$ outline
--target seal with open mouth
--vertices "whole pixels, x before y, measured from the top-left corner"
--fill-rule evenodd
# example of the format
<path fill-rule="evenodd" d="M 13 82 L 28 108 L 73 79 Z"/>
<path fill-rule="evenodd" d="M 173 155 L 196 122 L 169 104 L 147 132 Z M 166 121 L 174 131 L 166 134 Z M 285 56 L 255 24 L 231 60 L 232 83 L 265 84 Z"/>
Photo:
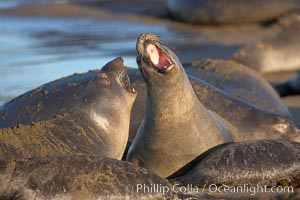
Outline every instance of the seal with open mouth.
<path fill-rule="evenodd" d="M 231 141 L 230 131 L 222 121 L 214 114 L 206 109 L 199 101 L 179 60 L 170 48 L 163 44 L 157 36 L 152 34 L 141 34 L 137 40 L 137 60 L 138 66 L 146 83 L 147 93 L 147 99 L 146 112 L 133 143 L 128 152 L 127 160 L 141 166 L 143 166 L 163 177 L 167 177 L 171 174 L 203 152 L 212 147 L 225 142 Z"/>
<path fill-rule="evenodd" d="M 119 57 L 105 65 L 97 76 L 92 79 L 87 87 L 80 96 L 77 103 L 70 112 L 56 116 L 54 119 L 32 123 L 31 125 L 20 125 L 10 128 L 0 129 L 0 157 L 3 159 L 14 159 L 35 157 L 73 155 L 92 154 L 106 156 L 118 159 L 121 159 L 127 143 L 129 130 L 130 112 L 136 96 L 136 91 L 132 88 L 121 57 Z"/>

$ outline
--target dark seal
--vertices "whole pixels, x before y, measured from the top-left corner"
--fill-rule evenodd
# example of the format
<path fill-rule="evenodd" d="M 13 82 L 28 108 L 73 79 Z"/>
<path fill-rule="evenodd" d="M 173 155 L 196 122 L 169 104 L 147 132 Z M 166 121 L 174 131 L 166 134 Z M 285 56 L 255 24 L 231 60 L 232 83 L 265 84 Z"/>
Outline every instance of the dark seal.
<path fill-rule="evenodd" d="M 298 72 L 295 76 L 288 80 L 282 83 L 274 83 L 273 86 L 280 96 L 283 97 L 292 95 L 296 95 L 300 94 L 300 72 Z"/>
<path fill-rule="evenodd" d="M 268 187 L 282 185 L 300 186 L 300 143 L 288 141 L 272 140 L 258 140 L 256 141 L 248 141 L 236 143 L 228 143 L 217 146 L 200 155 L 195 159 L 179 170 L 168 178 L 175 182 L 177 181 L 183 185 L 191 184 L 199 187 L 208 186 L 211 184 L 233 186 L 243 186 L 244 183 L 248 186 L 255 185 L 255 186 L 260 185 Z"/>

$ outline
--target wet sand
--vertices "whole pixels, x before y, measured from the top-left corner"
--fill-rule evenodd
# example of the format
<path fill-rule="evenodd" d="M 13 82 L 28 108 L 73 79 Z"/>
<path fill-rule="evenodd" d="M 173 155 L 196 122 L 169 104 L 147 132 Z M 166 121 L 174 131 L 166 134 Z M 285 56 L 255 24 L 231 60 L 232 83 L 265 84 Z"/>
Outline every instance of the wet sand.
<path fill-rule="evenodd" d="M 174 21 L 169 18 L 164 5 L 164 0 L 147 1 L 145 0 L 139 1 L 135 0 L 127 1 L 115 0 L 113 1 L 107 1 L 83 3 L 55 4 L 48 4 L 27 6 L 23 6 L 2 10 L 0 11 L 0 15 L 26 16 L 58 18 L 63 17 L 72 18 L 75 20 L 83 17 L 99 20 L 111 20 L 123 22 L 135 22 L 152 25 L 155 24 L 163 25 L 179 32 L 183 32 L 182 36 L 177 35 L 172 39 L 172 43 L 184 64 L 192 61 L 207 58 L 226 59 L 230 58 L 233 53 L 243 45 L 269 37 L 273 36 L 280 31 L 281 25 L 276 23 L 263 26 L 255 24 L 249 24 L 241 26 L 198 26 Z M 283 98 L 283 102 L 290 108 L 294 118 L 294 122 L 300 127 L 300 94 L 299 96 L 287 97 Z M 263 74 L 266 79 L 273 82 L 281 82 L 291 77 L 296 72 L 285 72 L 286 73 Z M 134 51 L 127 53 L 134 57 Z M 167 35 L 163 35 L 164 39 L 168 40 Z"/>

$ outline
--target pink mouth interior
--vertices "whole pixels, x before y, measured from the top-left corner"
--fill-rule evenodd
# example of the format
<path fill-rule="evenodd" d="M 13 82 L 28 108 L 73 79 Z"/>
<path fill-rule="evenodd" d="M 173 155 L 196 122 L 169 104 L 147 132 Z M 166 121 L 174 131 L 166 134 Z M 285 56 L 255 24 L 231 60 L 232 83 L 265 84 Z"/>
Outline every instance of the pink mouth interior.
<path fill-rule="evenodd" d="M 168 58 L 156 45 L 150 44 L 149 44 L 146 49 L 146 51 L 150 57 L 150 58 L 152 62 L 156 67 L 163 68 L 170 65 L 171 64 Z"/>

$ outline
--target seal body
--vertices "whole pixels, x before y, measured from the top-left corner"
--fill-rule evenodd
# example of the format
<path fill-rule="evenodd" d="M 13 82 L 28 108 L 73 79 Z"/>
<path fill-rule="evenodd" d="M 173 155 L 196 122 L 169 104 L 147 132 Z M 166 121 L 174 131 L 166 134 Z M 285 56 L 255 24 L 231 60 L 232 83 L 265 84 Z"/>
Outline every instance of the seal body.
<path fill-rule="evenodd" d="M 255 133 L 265 134 L 270 139 L 278 133 L 288 137 L 295 133 L 295 126 L 289 119 L 290 115 L 285 105 L 284 106 L 278 96 L 270 86 L 260 75 L 238 63 L 230 61 L 214 60 L 210 60 L 197 61 L 185 67 L 186 72 L 194 90 L 198 98 L 205 107 L 226 119 L 239 130 L 243 130 L 244 134 L 249 136 Z M 69 112 L 78 102 L 79 98 L 87 87 L 90 80 L 94 78 L 99 74 L 99 69 L 81 74 L 76 74 L 50 82 L 20 96 L 7 103 L 0 112 L 0 127 L 3 128 L 20 124 L 29 124 L 32 122 L 51 119 L 54 116 Z M 146 85 L 140 72 L 136 69 L 130 69 L 128 72 L 132 85 L 137 91 L 137 97 L 132 109 L 130 124 L 129 141 L 133 140 L 140 125 L 146 109 L 146 100 L 147 98 Z"/>
<path fill-rule="evenodd" d="M 43 85 L 35 89 L 25 93 L 6 103 L 0 111 L 0 128 L 4 128 L 19 124 L 23 124 L 26 125 L 36 121 L 47 120 L 51 119 L 53 116 L 68 112 L 77 104 L 79 99 L 82 94 L 87 88 L 89 82 L 99 74 L 101 70 L 94 70 L 83 74 L 77 74 L 59 79 Z"/>
<path fill-rule="evenodd" d="M 98 156 L 85 155 L 83 156 L 71 156 L 51 157 L 27 159 L 16 161 L 0 161 L 0 199 L 22 199 L 27 200 L 38 199 L 36 200 L 47 199 L 67 200 L 76 199 L 122 199 L 126 198 L 131 199 L 169 199 L 173 196 L 173 192 L 165 189 L 171 187 L 167 180 L 161 178 L 148 170 L 134 165 L 130 163 L 110 158 Z M 143 192 L 142 187 L 148 187 L 165 188 L 163 194 L 163 190 L 157 191 L 153 189 L 148 192 Z"/>
<path fill-rule="evenodd" d="M 118 159 L 121 159 L 127 143 L 128 137 L 130 113 L 136 94 L 131 87 L 130 82 L 123 64 L 123 59 L 119 57 L 105 65 L 97 76 L 91 80 L 79 98 L 76 105 L 67 113 L 59 115 L 50 120 L 37 122 L 30 125 L 18 125 L 14 127 L 0 129 L 0 154 L 2 159 L 17 159 L 33 157 L 91 154 L 106 156 Z"/>
<path fill-rule="evenodd" d="M 194 90 L 200 102 L 208 109 L 222 117 L 223 121 L 230 123 L 226 125 L 233 126 L 235 131 L 231 131 L 232 137 L 235 142 L 259 139 L 276 139 L 297 141 L 300 142 L 300 134 L 299 130 L 291 120 L 279 114 L 266 111 L 254 105 L 236 98 L 200 79 L 193 77 L 189 77 Z"/>
<path fill-rule="evenodd" d="M 245 1 L 241 0 L 200 0 L 167 0 L 167 7 L 171 15 L 175 18 L 180 20 L 189 22 L 193 23 L 213 25 L 222 24 L 234 24 L 251 23 L 264 22 L 276 19 L 278 17 L 285 14 L 296 10 L 300 8 L 300 3 L 296 0 L 272 0 L 261 2 L 262 1 L 252 0 Z"/>
<path fill-rule="evenodd" d="M 166 46 L 162 44 L 156 35 L 148 34 L 143 34 L 138 37 L 137 44 L 137 49 L 138 55 L 137 60 L 139 68 L 145 80 L 147 91 L 147 103 L 144 118 L 139 128 L 136 136 L 129 150 L 127 160 L 134 163 L 147 168 L 163 177 L 167 177 L 178 169 L 201 153 L 214 146 L 231 140 L 230 131 L 218 116 L 207 110 L 198 100 L 195 94 L 184 70 L 176 55 Z"/>
<path fill-rule="evenodd" d="M 258 140 L 254 141 L 248 141 L 236 143 L 229 143 L 217 146 L 209 150 L 201 155 L 169 177 L 173 181 L 178 181 L 183 185 L 190 184 L 200 186 L 208 185 L 210 184 L 236 186 L 243 186 L 244 183 L 248 186 L 255 185 L 267 186 L 268 187 L 280 185 L 299 185 L 300 183 L 299 177 L 300 173 L 300 144 L 295 142 L 275 140 Z"/>
<path fill-rule="evenodd" d="M 295 22 L 291 22 L 288 26 L 283 28 L 278 34 L 272 37 L 256 42 L 252 44 L 246 45 L 239 50 L 233 55 L 232 59 L 238 62 L 242 63 L 251 68 L 256 70 L 261 73 L 267 73 L 283 71 L 294 71 L 300 69 L 300 58 L 296 52 L 299 52 L 300 48 L 300 42 L 299 38 L 300 30 L 300 23 L 297 19 Z"/>
<path fill-rule="evenodd" d="M 189 65 L 185 67 L 187 74 L 192 77 L 196 77 L 201 79 L 220 89 L 226 93 L 232 96 L 254 105 L 264 110 L 271 112 L 277 113 L 281 115 L 286 117 L 291 118 L 291 114 L 287 108 L 282 102 L 278 95 L 271 85 L 259 74 L 255 70 L 250 69 L 243 65 L 233 61 L 219 60 L 205 59 L 207 60 L 196 61 Z"/>
<path fill-rule="evenodd" d="M 266 111 L 266 109 L 262 109 L 257 106 L 233 96 L 205 81 L 192 75 L 188 75 L 190 82 L 199 101 L 209 110 L 221 117 L 223 121 L 235 129 L 231 133 L 234 141 L 239 141 L 259 139 L 278 139 L 299 141 L 299 130 L 291 120 L 278 113 L 274 112 Z M 146 108 L 146 98 L 147 94 L 146 90 L 146 86 L 140 74 L 135 70 L 130 70 L 128 73 L 131 79 L 132 86 L 138 91 L 137 97 L 132 110 L 130 129 L 131 129 L 129 139 L 131 142 L 134 138 L 136 133 L 133 131 L 137 130 L 142 121 Z M 234 87 L 238 87 L 236 84 Z"/>

